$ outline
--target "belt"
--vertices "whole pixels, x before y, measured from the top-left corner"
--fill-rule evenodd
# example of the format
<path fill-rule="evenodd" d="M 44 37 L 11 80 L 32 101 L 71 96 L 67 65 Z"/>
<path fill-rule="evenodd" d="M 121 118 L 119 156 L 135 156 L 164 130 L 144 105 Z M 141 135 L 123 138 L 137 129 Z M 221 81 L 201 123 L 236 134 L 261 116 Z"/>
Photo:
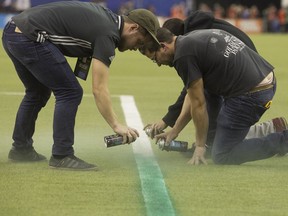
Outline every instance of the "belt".
<path fill-rule="evenodd" d="M 274 77 L 274 73 L 275 72 L 271 71 L 260 84 L 250 90 L 248 93 L 253 93 L 269 89 L 274 87 L 274 85 L 276 82 L 275 75 Z M 272 81 L 268 83 L 266 82 L 270 80 L 269 79 L 272 79 Z"/>
<path fill-rule="evenodd" d="M 22 31 L 18 28 L 13 20 L 8 21 L 11 22 L 9 23 L 15 25 L 15 32 L 18 33 L 22 33 Z"/>
<path fill-rule="evenodd" d="M 15 32 L 18 33 L 22 33 L 20 29 L 16 26 L 15 28 Z"/>
<path fill-rule="evenodd" d="M 261 86 L 257 86 L 250 90 L 248 93 L 253 93 L 269 89 L 273 87 L 274 85 L 274 83 L 272 83 L 265 85 Z"/>

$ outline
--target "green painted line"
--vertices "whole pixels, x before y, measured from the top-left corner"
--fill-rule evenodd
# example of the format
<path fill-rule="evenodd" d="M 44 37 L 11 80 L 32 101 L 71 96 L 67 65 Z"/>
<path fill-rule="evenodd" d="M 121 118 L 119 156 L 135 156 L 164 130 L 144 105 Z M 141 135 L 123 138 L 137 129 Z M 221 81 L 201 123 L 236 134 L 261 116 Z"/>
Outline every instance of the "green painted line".
<path fill-rule="evenodd" d="M 162 173 L 154 155 L 149 138 L 147 136 L 143 130 L 144 126 L 134 100 L 133 96 L 120 96 L 121 104 L 123 110 L 127 125 L 136 129 L 137 129 L 140 134 L 139 138 L 132 145 L 135 158 L 139 174 L 142 189 L 142 193 L 144 200 L 147 213 L 148 216 L 175 216 L 175 212 L 173 207 L 168 193 L 165 184 Z"/>

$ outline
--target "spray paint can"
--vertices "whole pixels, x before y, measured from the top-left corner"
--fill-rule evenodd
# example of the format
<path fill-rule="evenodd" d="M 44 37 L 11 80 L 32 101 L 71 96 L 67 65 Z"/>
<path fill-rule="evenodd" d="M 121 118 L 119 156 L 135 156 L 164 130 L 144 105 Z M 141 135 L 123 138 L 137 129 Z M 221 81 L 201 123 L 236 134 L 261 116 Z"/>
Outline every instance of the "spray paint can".
<path fill-rule="evenodd" d="M 123 143 L 123 136 L 122 136 L 118 134 L 112 134 L 114 135 L 109 135 L 104 137 L 104 141 L 107 148 L 116 146 L 124 144 Z"/>
<path fill-rule="evenodd" d="M 153 127 L 149 126 L 144 129 L 144 130 L 147 136 L 151 138 L 152 132 L 152 128 Z M 163 129 L 162 131 L 157 130 L 157 133 L 153 135 L 161 134 L 159 133 L 164 133 Z"/>
<path fill-rule="evenodd" d="M 170 151 L 186 152 L 188 147 L 188 142 L 182 141 L 172 140 L 170 143 L 166 144 L 165 145 L 165 140 L 163 139 L 159 139 L 157 143 L 158 147 L 163 151 L 163 150 Z"/>
<path fill-rule="evenodd" d="M 148 126 L 150 127 L 146 127 L 144 130 L 147 136 L 151 138 L 152 127 Z"/>

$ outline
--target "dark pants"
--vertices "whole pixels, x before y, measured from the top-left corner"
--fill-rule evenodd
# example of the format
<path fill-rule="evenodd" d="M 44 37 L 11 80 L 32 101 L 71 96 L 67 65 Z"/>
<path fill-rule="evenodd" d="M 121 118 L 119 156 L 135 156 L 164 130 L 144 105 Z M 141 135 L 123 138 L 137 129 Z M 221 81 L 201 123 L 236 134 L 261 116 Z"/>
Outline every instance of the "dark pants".
<path fill-rule="evenodd" d="M 240 164 L 251 161 L 259 160 L 271 157 L 280 152 L 288 148 L 288 131 L 284 131 L 283 133 L 273 133 L 263 138 L 245 139 L 246 136 L 251 126 L 258 122 L 261 117 L 267 109 L 265 106 L 274 96 L 276 88 L 276 82 L 272 88 L 253 93 L 249 93 L 236 97 L 227 98 L 223 99 L 212 94 L 210 98 L 206 96 L 208 107 L 210 125 L 209 128 L 208 141 L 213 140 L 212 155 L 213 161 L 217 164 Z"/>
<path fill-rule="evenodd" d="M 40 44 L 29 39 L 21 33 L 15 33 L 15 24 L 10 22 L 6 26 L 3 33 L 2 42 L 4 48 L 14 64 L 17 73 L 25 88 L 25 95 L 20 105 L 17 113 L 13 136 L 14 143 L 12 144 L 17 148 L 32 148 L 33 140 L 32 138 L 35 130 L 35 125 L 39 112 L 46 104 L 50 97 L 52 91 L 56 99 L 53 124 L 53 136 L 54 142 L 52 152 L 55 155 L 69 155 L 74 153 L 73 147 L 74 141 L 74 133 L 75 119 L 78 107 L 81 102 L 83 90 L 72 71 L 64 56 L 57 47 L 48 41 Z"/>
<path fill-rule="evenodd" d="M 210 152 L 214 141 L 217 125 L 217 119 L 222 105 L 224 100 L 222 96 L 220 96 L 213 94 L 210 93 L 205 90 L 205 92 L 204 90 L 206 102 L 207 108 L 207 110 L 209 118 L 209 126 L 208 131 L 206 144 L 209 148 Z"/>

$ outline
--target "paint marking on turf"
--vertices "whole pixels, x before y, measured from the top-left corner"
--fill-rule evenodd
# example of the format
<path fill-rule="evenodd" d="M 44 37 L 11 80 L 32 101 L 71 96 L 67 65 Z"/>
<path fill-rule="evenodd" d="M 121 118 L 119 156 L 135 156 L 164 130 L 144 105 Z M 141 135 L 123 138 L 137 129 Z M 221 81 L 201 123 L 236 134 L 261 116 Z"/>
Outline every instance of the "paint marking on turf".
<path fill-rule="evenodd" d="M 127 124 L 128 125 L 138 130 L 140 134 L 139 138 L 132 145 L 135 158 L 141 182 L 142 192 L 144 199 L 147 215 L 152 216 L 174 216 L 175 212 L 168 194 L 162 174 L 158 164 L 154 156 L 150 141 L 148 137 L 143 130 L 143 124 L 139 113 L 134 100 L 133 96 L 120 96 L 121 104 Z"/>

